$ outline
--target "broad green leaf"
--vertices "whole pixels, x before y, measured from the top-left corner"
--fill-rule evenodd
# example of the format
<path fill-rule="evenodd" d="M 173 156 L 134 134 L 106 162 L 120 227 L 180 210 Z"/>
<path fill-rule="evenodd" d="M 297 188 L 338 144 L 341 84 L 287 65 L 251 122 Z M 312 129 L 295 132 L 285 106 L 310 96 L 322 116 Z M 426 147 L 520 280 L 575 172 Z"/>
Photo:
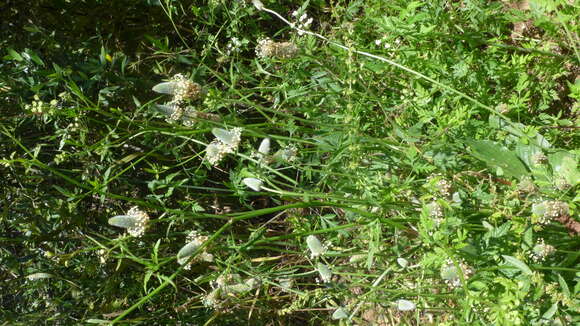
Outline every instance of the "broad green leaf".
<path fill-rule="evenodd" d="M 513 266 L 520 270 L 523 274 L 527 275 L 531 275 L 532 274 L 532 270 L 523 262 L 513 256 L 503 255 L 502 256 L 508 264 Z"/>
<path fill-rule="evenodd" d="M 130 216 L 126 215 L 120 215 L 110 218 L 108 221 L 109 224 L 115 226 L 123 228 L 128 228 L 135 227 L 136 225 L 136 221 L 135 217 Z"/>
<path fill-rule="evenodd" d="M 558 308 L 558 303 L 554 303 L 542 316 L 542 319 L 545 320 L 551 320 L 555 313 L 557 312 Z"/>
<path fill-rule="evenodd" d="M 152 88 L 152 90 L 158 93 L 173 95 L 177 86 L 177 82 L 163 82 L 156 85 Z"/>
<path fill-rule="evenodd" d="M 559 274 L 557 274 L 558 278 L 558 281 L 564 295 L 568 298 L 572 297 L 571 296 L 571 294 L 567 284 L 563 277 Z"/>
<path fill-rule="evenodd" d="M 11 58 L 17 61 L 23 61 L 24 59 L 20 54 L 13 49 L 12 48 L 8 48 L 7 50 Z"/>
<path fill-rule="evenodd" d="M 540 147 L 535 146 L 525 145 L 517 145 L 515 151 L 517 155 L 525 164 L 530 170 L 536 167 L 538 165 L 534 162 L 534 158 L 538 155 L 544 154 Z"/>
<path fill-rule="evenodd" d="M 502 147 L 493 141 L 468 141 L 469 144 L 475 157 L 487 163 L 488 166 L 503 170 L 503 174 L 510 177 L 520 178 L 529 174 L 521 160 L 517 156 L 515 153 Z"/>
<path fill-rule="evenodd" d="M 553 170 L 555 174 L 563 178 L 572 186 L 577 185 L 580 181 L 580 173 L 578 170 L 578 162 L 573 155 L 564 151 L 560 151 L 553 154 L 548 155 L 548 159 Z"/>

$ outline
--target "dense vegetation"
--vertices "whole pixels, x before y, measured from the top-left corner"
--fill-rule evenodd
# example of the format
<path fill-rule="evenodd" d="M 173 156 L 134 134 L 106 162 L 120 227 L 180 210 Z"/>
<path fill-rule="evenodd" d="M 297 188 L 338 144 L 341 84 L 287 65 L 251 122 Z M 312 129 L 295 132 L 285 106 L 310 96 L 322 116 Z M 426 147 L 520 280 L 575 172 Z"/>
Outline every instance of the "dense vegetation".
<path fill-rule="evenodd" d="M 580 245 L 579 196 L 580 56 L 578 3 L 565 0 L 484 1 L 320 0 L 294 1 L 76 0 L 1 1 L 0 6 L 0 325 L 211 325 L 351 325 L 572 325 L 580 323 Z"/>

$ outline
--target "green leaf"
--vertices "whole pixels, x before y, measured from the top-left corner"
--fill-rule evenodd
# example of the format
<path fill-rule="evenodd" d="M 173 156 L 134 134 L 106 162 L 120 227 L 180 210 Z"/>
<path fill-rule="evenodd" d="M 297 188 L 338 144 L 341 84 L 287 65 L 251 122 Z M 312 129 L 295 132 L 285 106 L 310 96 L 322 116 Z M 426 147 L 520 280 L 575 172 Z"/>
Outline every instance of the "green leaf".
<path fill-rule="evenodd" d="M 560 151 L 553 154 L 548 155 L 548 159 L 553 170 L 555 174 L 563 178 L 573 187 L 580 182 L 580 173 L 577 167 L 578 163 L 575 157 L 571 154 L 564 151 Z"/>
<path fill-rule="evenodd" d="M 497 143 L 490 141 L 467 141 L 473 152 L 473 156 L 487 163 L 488 166 L 503 170 L 503 174 L 510 177 L 520 178 L 529 174 L 525 166 L 515 153 L 502 147 Z"/>
<path fill-rule="evenodd" d="M 10 57 L 14 60 L 18 61 L 22 61 L 25 59 L 22 56 L 13 49 L 12 48 L 8 48 L 7 50 L 9 54 Z"/>
<path fill-rule="evenodd" d="M 555 313 L 556 313 L 558 309 L 558 305 L 559 304 L 555 303 L 542 315 L 542 319 L 545 320 L 551 320 Z"/>
<path fill-rule="evenodd" d="M 502 255 L 502 256 L 508 264 L 513 266 L 520 270 L 523 274 L 527 275 L 531 275 L 532 274 L 532 270 L 523 262 L 512 256 L 504 255 Z"/>
<path fill-rule="evenodd" d="M 563 277 L 559 274 L 557 274 L 559 284 L 562 289 L 563 294 L 568 298 L 572 297 L 571 296 L 571 294 L 567 284 Z"/>

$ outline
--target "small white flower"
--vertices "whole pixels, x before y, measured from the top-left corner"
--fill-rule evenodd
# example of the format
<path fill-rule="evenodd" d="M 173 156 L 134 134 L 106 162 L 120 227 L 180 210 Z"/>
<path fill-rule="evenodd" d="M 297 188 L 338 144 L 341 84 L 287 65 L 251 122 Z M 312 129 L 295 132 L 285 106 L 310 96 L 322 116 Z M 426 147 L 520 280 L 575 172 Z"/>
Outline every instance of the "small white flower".
<path fill-rule="evenodd" d="M 205 159 L 211 164 L 215 166 L 229 153 L 234 153 L 237 149 L 241 141 L 241 136 L 242 128 L 233 128 L 231 132 L 220 128 L 215 128 L 211 131 L 217 138 L 209 144 L 206 148 L 206 154 Z"/>
<path fill-rule="evenodd" d="M 552 245 L 546 244 L 543 238 L 540 238 L 537 244 L 533 247 L 532 252 L 532 259 L 536 262 L 541 262 L 545 260 L 547 256 L 548 256 L 554 253 L 556 249 Z"/>
<path fill-rule="evenodd" d="M 245 185 L 255 191 L 261 191 L 262 189 L 263 181 L 260 180 L 255 178 L 245 178 L 242 180 Z"/>

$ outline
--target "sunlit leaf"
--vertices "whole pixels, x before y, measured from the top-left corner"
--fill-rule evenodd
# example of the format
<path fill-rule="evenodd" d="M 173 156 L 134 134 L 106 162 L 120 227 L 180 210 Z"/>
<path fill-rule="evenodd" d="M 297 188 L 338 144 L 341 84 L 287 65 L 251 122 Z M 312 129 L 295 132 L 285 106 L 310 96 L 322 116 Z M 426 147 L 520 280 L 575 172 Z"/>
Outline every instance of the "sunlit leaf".
<path fill-rule="evenodd" d="M 332 276 L 332 272 L 331 271 L 326 264 L 318 263 L 317 268 L 317 269 L 322 280 L 322 281 L 326 283 L 331 281 Z"/>
<path fill-rule="evenodd" d="M 40 273 L 35 273 L 27 275 L 26 278 L 32 281 L 43 279 L 46 279 L 54 277 L 54 275 L 48 273 L 38 272 Z"/>
<path fill-rule="evenodd" d="M 515 153 L 502 147 L 498 144 L 490 141 L 468 141 L 469 144 L 475 157 L 487 163 L 488 166 L 500 169 L 506 176 L 511 177 L 520 178 L 529 174 L 525 166 Z"/>
<path fill-rule="evenodd" d="M 555 174 L 565 179 L 567 183 L 573 186 L 577 185 L 580 181 L 580 173 L 578 169 L 578 163 L 574 156 L 566 151 L 560 151 L 553 154 L 548 155 L 548 159 L 553 170 Z"/>
<path fill-rule="evenodd" d="M 532 270 L 523 262 L 513 256 L 503 255 L 502 256 L 508 264 L 513 266 L 520 270 L 523 274 L 528 275 L 532 275 Z"/>

